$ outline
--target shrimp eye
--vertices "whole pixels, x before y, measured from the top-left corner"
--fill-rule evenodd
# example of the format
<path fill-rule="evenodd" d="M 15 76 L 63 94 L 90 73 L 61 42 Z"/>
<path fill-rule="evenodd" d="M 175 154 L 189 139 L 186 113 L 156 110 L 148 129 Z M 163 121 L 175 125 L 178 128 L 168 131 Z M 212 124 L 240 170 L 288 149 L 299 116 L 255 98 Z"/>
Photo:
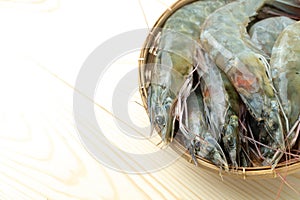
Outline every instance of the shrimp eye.
<path fill-rule="evenodd" d="M 272 120 L 270 120 L 268 124 L 269 128 L 273 131 L 277 130 L 278 128 L 278 124 Z"/>
<path fill-rule="evenodd" d="M 272 129 L 275 130 L 276 130 L 280 127 L 279 126 L 278 124 L 274 122 L 272 125 Z"/>
<path fill-rule="evenodd" d="M 231 143 L 233 141 L 231 139 L 233 138 L 229 137 L 228 138 L 228 142 Z"/>
<path fill-rule="evenodd" d="M 165 125 L 165 121 L 164 117 L 159 115 L 160 116 L 156 116 L 155 118 L 155 122 L 160 126 L 164 126 Z"/>

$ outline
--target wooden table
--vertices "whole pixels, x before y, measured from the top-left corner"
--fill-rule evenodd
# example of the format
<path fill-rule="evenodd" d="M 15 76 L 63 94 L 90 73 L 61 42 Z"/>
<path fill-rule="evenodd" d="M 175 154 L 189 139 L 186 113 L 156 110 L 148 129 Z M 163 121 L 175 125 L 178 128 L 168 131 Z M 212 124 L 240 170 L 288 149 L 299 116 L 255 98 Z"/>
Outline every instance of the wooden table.
<path fill-rule="evenodd" d="M 281 178 L 262 180 L 243 180 L 224 176 L 222 181 L 220 176 L 196 167 L 179 156 L 175 162 L 168 166 L 150 173 L 132 174 L 119 172 L 98 162 L 87 150 L 82 143 L 77 130 L 73 114 L 73 100 L 74 84 L 81 65 L 92 50 L 111 36 L 132 28 L 145 26 L 137 1 L 112 1 L 106 5 L 99 1 L 66 1 L 46 0 L 44 1 L 0 1 L 0 22 L 1 26 L 0 43 L 1 58 L 0 63 L 0 89 L 1 93 L 0 118 L 0 199 L 144 199 L 275 199 L 280 190 L 280 199 L 300 199 L 300 172 L 287 176 L 285 184 Z M 110 99 L 103 97 L 112 93 L 113 86 L 100 84 L 103 88 L 98 89 L 94 100 L 96 116 L 107 138 L 125 151 L 136 153 L 144 153 L 156 151 L 158 138 L 140 141 L 122 134 L 113 122 L 114 118 L 107 110 L 111 112 Z M 135 93 L 129 103 L 129 111 L 132 121 L 141 126 L 147 126 L 149 122 L 144 109 L 136 102 L 140 102 L 139 95 Z M 120 76 L 137 66 L 137 51 L 115 62 L 113 66 L 124 70 L 119 71 Z M 125 19 L 119 19 L 120 26 L 116 24 L 116 19 L 106 20 L 105 15 L 114 16 L 108 10 L 119 12 Z M 153 17 L 151 25 L 164 7 L 151 14 Z M 138 19 L 127 12 L 137 12 Z M 88 123 L 83 119 L 82 123 L 89 127 Z M 131 2 L 131 6 L 121 7 Z M 122 159 L 133 159 L 126 156 Z M 141 2 L 145 4 L 151 4 L 146 1 Z M 133 24 L 129 20 L 136 19 Z M 102 156 L 107 156 L 105 151 Z M 120 7 L 116 6 L 119 2 Z"/>

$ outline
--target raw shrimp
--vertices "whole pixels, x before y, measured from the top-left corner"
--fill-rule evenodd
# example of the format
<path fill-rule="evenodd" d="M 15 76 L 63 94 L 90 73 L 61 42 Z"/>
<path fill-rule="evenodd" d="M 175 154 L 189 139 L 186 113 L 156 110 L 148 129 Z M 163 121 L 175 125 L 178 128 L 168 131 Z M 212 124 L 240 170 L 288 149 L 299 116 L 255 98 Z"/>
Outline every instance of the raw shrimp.
<path fill-rule="evenodd" d="M 195 155 L 209 160 L 221 168 L 223 168 L 227 171 L 229 170 L 227 161 L 224 153 L 221 147 L 217 141 L 213 136 L 213 134 L 209 128 L 205 119 L 204 112 L 203 97 L 202 97 L 199 84 L 196 85 L 196 90 L 192 89 L 192 78 L 186 80 L 186 81 L 181 89 L 180 94 L 178 98 L 178 105 L 182 106 L 182 108 L 179 108 L 180 113 L 178 113 L 179 123 L 179 127 L 181 131 L 185 137 L 185 145 L 189 150 L 192 157 L 196 165 L 198 161 L 195 159 Z"/>
<path fill-rule="evenodd" d="M 271 57 L 272 49 L 276 40 L 280 34 L 287 26 L 296 22 L 296 21 L 284 16 L 280 16 L 282 17 L 273 17 L 262 20 L 254 24 L 250 29 L 249 34 L 253 42 L 270 57 Z M 254 134 L 259 138 L 258 141 L 264 144 L 267 144 L 272 147 L 272 143 L 268 144 L 268 141 L 272 141 L 272 140 L 268 134 L 261 128 L 255 126 L 257 130 L 259 130 L 258 134 Z M 268 154 L 272 154 L 272 149 L 262 146 L 260 147 L 262 155 L 266 156 L 266 158 Z M 253 130 L 253 132 L 258 132 L 254 130 Z"/>
<path fill-rule="evenodd" d="M 250 29 L 249 34 L 251 38 L 251 41 L 256 44 L 258 48 L 265 52 L 270 58 L 272 50 L 272 49 L 275 42 L 280 33 L 289 25 L 295 23 L 296 21 L 291 19 L 287 17 L 281 16 L 283 17 L 273 17 L 262 20 L 254 24 Z"/>
<path fill-rule="evenodd" d="M 256 47 L 251 41 L 246 29 L 247 24 L 250 22 L 250 17 L 253 17 L 256 13 L 267 1 L 263 0 L 240 0 L 226 5 L 219 9 L 208 17 L 202 27 L 200 38 L 201 43 L 203 47 L 220 69 L 224 71 L 231 82 L 239 93 L 243 101 L 254 118 L 258 121 L 263 122 L 266 129 L 272 137 L 273 143 L 272 147 L 276 146 L 275 150 L 273 150 L 269 160 L 271 164 L 274 168 L 282 155 L 279 151 L 285 149 L 282 124 L 280 117 L 278 103 L 271 80 L 268 63 L 263 55 L 264 53 Z"/>
<path fill-rule="evenodd" d="M 151 72 L 151 81 L 148 93 L 148 106 L 151 123 L 153 127 L 158 127 L 163 141 L 168 142 L 172 139 L 175 119 L 172 110 L 179 91 L 187 76 L 191 73 L 197 62 L 195 58 L 200 50 L 200 47 L 198 42 L 200 31 L 200 27 L 206 17 L 216 9 L 224 5 L 227 1 L 223 0 L 213 1 L 208 0 L 206 1 L 198 1 L 185 6 L 176 11 L 173 15 L 171 15 L 165 23 L 158 40 L 157 52 L 152 53 L 156 55 L 155 64 Z"/>
<path fill-rule="evenodd" d="M 295 143 L 298 137 L 300 126 L 300 88 L 299 90 L 300 82 L 300 22 L 297 22 L 287 27 L 281 34 L 276 41 L 276 42 L 273 48 L 270 65 L 274 84 L 279 94 L 280 99 L 282 103 L 283 109 L 285 114 L 288 119 L 288 124 L 290 124 L 292 128 L 288 131 L 289 133 L 287 137 L 288 141 L 288 146 L 291 148 Z M 290 126 L 287 127 L 290 129 Z"/>
<path fill-rule="evenodd" d="M 208 119 L 208 123 L 213 134 L 213 138 L 217 141 L 219 141 L 222 135 L 222 139 L 226 150 L 228 153 L 233 166 L 237 168 L 237 155 L 239 152 L 237 149 L 238 136 L 239 132 L 238 122 L 238 118 L 240 106 L 240 100 L 237 93 L 228 80 L 226 76 L 220 72 L 219 68 L 211 61 L 205 52 L 203 57 L 204 65 L 199 65 L 203 67 L 199 74 L 202 74 L 201 79 L 201 89 L 204 103 L 205 111 Z"/>

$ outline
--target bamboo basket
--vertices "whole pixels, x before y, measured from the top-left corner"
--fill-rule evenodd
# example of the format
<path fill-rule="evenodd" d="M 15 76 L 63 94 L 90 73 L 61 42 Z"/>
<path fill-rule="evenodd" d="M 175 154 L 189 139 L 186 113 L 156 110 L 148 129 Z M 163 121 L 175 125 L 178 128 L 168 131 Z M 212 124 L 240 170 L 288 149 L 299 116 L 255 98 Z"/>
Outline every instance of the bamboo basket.
<path fill-rule="evenodd" d="M 143 46 L 140 54 L 139 65 L 139 89 L 145 110 L 148 112 L 147 105 L 147 101 L 148 93 L 147 91 L 151 77 L 149 66 L 147 63 L 153 63 L 155 58 L 155 53 L 153 53 L 153 46 L 156 37 L 159 32 L 160 28 L 162 28 L 165 22 L 174 12 L 180 8 L 198 0 L 179 0 L 174 4 L 167 10 L 161 15 L 150 32 Z M 276 178 L 278 174 L 285 175 L 291 174 L 296 172 L 300 170 L 300 160 L 294 159 L 289 160 L 279 164 L 272 170 L 270 166 L 258 167 L 240 167 L 237 169 L 231 169 L 227 172 L 223 171 L 221 173 L 219 168 L 209 161 L 203 158 L 197 157 L 197 160 L 199 164 L 198 166 L 205 169 L 222 175 L 246 179 L 272 178 Z M 179 148 L 181 152 L 185 152 L 181 155 L 188 161 L 191 162 L 191 157 L 185 148 L 180 140 L 175 140 L 171 146 L 176 147 L 177 151 Z"/>

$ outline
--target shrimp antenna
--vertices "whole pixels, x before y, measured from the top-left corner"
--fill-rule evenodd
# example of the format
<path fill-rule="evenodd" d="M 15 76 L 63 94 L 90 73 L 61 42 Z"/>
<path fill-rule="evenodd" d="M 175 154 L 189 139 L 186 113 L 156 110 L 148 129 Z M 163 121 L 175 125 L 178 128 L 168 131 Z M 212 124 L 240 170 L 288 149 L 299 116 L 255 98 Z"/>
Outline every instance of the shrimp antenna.
<path fill-rule="evenodd" d="M 140 8 L 141 8 L 145 22 L 148 28 L 149 31 L 150 29 L 150 28 L 146 14 L 143 6 L 141 2 L 141 0 L 138 0 Z"/>
<path fill-rule="evenodd" d="M 271 86 L 275 94 L 276 99 L 281 111 L 282 111 L 283 116 L 286 123 L 286 128 L 288 133 L 289 131 L 289 122 L 287 117 L 284 111 L 283 107 L 277 94 L 278 94 L 277 90 L 276 89 L 273 85 L 274 84 L 271 84 Z M 260 55 L 259 58 L 263 63 L 265 67 L 267 75 L 271 83 L 272 83 L 272 77 L 270 64 L 268 62 L 264 56 Z"/>
<path fill-rule="evenodd" d="M 164 5 L 170 12 L 172 9 L 171 7 L 161 0 L 157 0 L 160 4 Z"/>
<path fill-rule="evenodd" d="M 298 118 L 298 119 L 294 124 L 290 131 L 286 137 L 286 140 L 288 140 L 288 139 L 292 134 L 295 130 L 296 129 L 295 135 L 290 142 L 289 145 L 292 146 L 295 144 L 297 139 L 299 135 L 300 129 L 300 114 Z"/>

